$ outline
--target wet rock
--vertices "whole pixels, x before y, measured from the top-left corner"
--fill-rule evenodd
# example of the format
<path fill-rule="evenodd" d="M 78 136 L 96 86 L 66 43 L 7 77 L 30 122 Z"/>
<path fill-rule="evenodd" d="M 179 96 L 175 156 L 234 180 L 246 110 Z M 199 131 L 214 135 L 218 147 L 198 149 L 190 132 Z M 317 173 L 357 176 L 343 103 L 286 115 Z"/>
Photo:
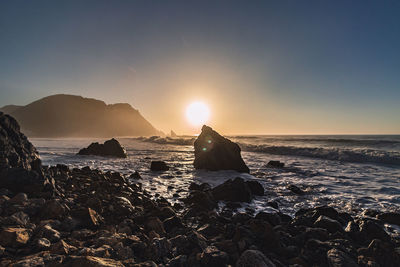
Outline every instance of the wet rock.
<path fill-rule="evenodd" d="M 69 254 L 74 251 L 78 249 L 77 248 L 68 244 L 68 243 L 63 240 L 60 240 L 60 241 L 54 244 L 50 247 L 50 252 L 54 254 L 66 255 Z"/>
<path fill-rule="evenodd" d="M 39 227 L 38 228 L 36 231 L 36 237 L 41 238 L 45 238 L 51 241 L 52 242 L 57 242 L 59 239 L 60 241 L 61 233 L 54 229 L 49 225 L 47 224 L 44 225 Z"/>
<path fill-rule="evenodd" d="M 228 261 L 228 256 L 226 252 L 220 251 L 217 247 L 213 246 L 209 246 L 205 248 L 200 257 L 200 262 L 205 266 L 215 267 L 226 266 L 226 265 Z"/>
<path fill-rule="evenodd" d="M 368 242 L 369 242 L 374 239 L 378 239 L 389 242 L 390 240 L 390 236 L 386 233 L 384 229 L 376 223 L 368 219 L 365 219 L 361 222 L 360 227 L 360 235 Z"/>
<path fill-rule="evenodd" d="M 164 227 L 167 232 L 169 232 L 175 229 L 180 228 L 183 226 L 182 221 L 180 218 L 174 215 L 174 216 L 171 217 L 164 220 L 163 223 Z"/>
<path fill-rule="evenodd" d="M 118 261 L 111 259 L 97 257 L 89 256 L 69 256 L 69 257 L 65 259 L 63 265 L 67 267 L 81 267 L 85 266 L 92 267 L 123 267 L 124 265 L 119 261 Z"/>
<path fill-rule="evenodd" d="M 79 226 L 84 227 L 91 229 L 96 228 L 102 223 L 103 219 L 96 211 L 90 208 L 81 208 L 83 209 L 76 210 L 72 212 L 74 218 L 76 219 Z"/>
<path fill-rule="evenodd" d="M 288 190 L 289 190 L 294 193 L 298 195 L 304 195 L 305 193 L 305 191 L 304 191 L 297 186 L 295 185 L 289 185 L 287 186 Z"/>
<path fill-rule="evenodd" d="M 259 212 L 255 217 L 255 219 L 258 219 L 263 220 L 268 222 L 272 225 L 275 226 L 280 224 L 281 223 L 281 219 L 279 215 L 277 213 L 273 213 Z"/>
<path fill-rule="evenodd" d="M 30 234 L 28 230 L 24 228 L 16 228 L 10 227 L 3 229 L 0 233 L 0 245 L 4 246 L 5 247 L 10 247 L 17 248 L 26 245 L 30 238 Z"/>
<path fill-rule="evenodd" d="M 40 238 L 35 241 L 35 247 L 39 250 L 46 250 L 50 248 L 51 244 L 51 242 L 46 238 Z"/>
<path fill-rule="evenodd" d="M 152 161 L 150 167 L 151 171 L 168 171 L 169 169 L 168 165 L 163 161 Z"/>
<path fill-rule="evenodd" d="M 344 252 L 335 248 L 330 250 L 327 253 L 327 257 L 328 263 L 330 267 L 357 267 L 358 265 L 351 257 Z"/>
<path fill-rule="evenodd" d="M 391 243 L 382 241 L 378 239 L 373 239 L 367 248 L 362 248 L 358 250 L 359 256 L 359 265 L 369 266 L 368 263 L 371 262 L 375 262 L 378 264 L 374 266 L 396 267 L 400 261 L 400 254 L 396 251 Z"/>
<path fill-rule="evenodd" d="M 217 204 L 212 194 L 209 192 L 198 191 L 196 190 L 197 191 L 192 191 L 187 198 L 183 200 L 186 204 L 198 206 L 207 210 L 211 210 L 217 207 Z"/>
<path fill-rule="evenodd" d="M 275 267 L 276 265 L 269 260 L 263 253 L 257 250 L 245 250 L 241 255 L 239 259 L 236 263 L 236 267 Z"/>
<path fill-rule="evenodd" d="M 400 213 L 389 212 L 387 213 L 382 213 L 377 215 L 377 218 L 381 221 L 385 223 L 391 224 L 395 224 L 400 226 Z"/>
<path fill-rule="evenodd" d="M 326 216 L 321 215 L 314 223 L 315 226 L 321 228 L 323 228 L 327 230 L 331 233 L 339 232 L 343 232 L 343 229 L 341 225 L 338 221 L 332 219 Z"/>
<path fill-rule="evenodd" d="M 283 168 L 284 167 L 284 163 L 283 163 L 279 161 L 270 161 L 267 163 L 267 167 L 279 168 Z"/>
<path fill-rule="evenodd" d="M 132 249 L 128 246 L 124 246 L 122 242 L 119 242 L 113 247 L 117 254 L 119 259 L 121 260 L 125 260 L 131 258 L 133 258 L 134 254 Z"/>
<path fill-rule="evenodd" d="M 166 233 L 162 222 L 161 222 L 159 218 L 155 217 L 152 217 L 148 219 L 146 223 L 146 226 L 149 231 L 153 230 L 160 235 L 164 235 Z"/>
<path fill-rule="evenodd" d="M 258 196 L 263 196 L 264 194 L 264 189 L 262 185 L 257 181 L 246 181 L 246 183 L 248 186 L 252 194 Z"/>
<path fill-rule="evenodd" d="M 18 194 L 14 196 L 14 197 L 9 200 L 9 203 L 14 204 L 23 205 L 28 201 L 28 197 L 27 194 L 23 193 L 18 193 Z"/>
<path fill-rule="evenodd" d="M 91 144 L 86 148 L 81 149 L 78 153 L 78 155 L 89 155 L 102 156 L 111 157 L 126 158 L 127 156 L 125 149 L 124 149 L 116 139 L 112 138 L 112 139 L 105 141 L 104 144 L 100 144 L 97 142 Z"/>
<path fill-rule="evenodd" d="M 138 171 L 136 171 L 130 175 L 129 178 L 131 179 L 138 180 L 142 178 Z"/>
<path fill-rule="evenodd" d="M 172 247 L 171 243 L 168 239 L 164 237 L 165 238 L 154 238 L 150 247 L 152 259 L 157 260 L 161 258 L 169 255 L 171 251 Z"/>
<path fill-rule="evenodd" d="M 212 189 L 212 193 L 214 197 L 216 200 L 220 200 L 236 202 L 250 202 L 252 199 L 252 194 L 250 189 L 243 179 L 238 177 L 233 180 L 230 179 L 223 183 L 224 184 L 219 185 Z"/>
<path fill-rule="evenodd" d="M 65 207 L 61 204 L 59 200 L 55 199 L 51 199 L 53 200 L 46 201 L 41 210 L 40 215 L 41 219 L 60 219 L 64 216 L 66 211 Z"/>
<path fill-rule="evenodd" d="M 234 170 L 241 172 L 249 173 L 249 169 L 244 162 L 240 154 L 241 151 L 239 146 L 235 143 L 226 138 L 225 138 L 220 135 L 210 127 L 203 125 L 201 133 L 195 141 L 194 144 L 195 154 L 194 167 L 197 169 L 205 169 L 213 171 L 222 170 Z"/>
<path fill-rule="evenodd" d="M 23 226 L 23 227 L 27 226 L 30 220 L 29 216 L 25 213 L 21 211 L 15 213 L 8 218 L 9 219 L 3 222 L 9 225 L 18 226 Z"/>
<path fill-rule="evenodd" d="M 126 216 L 130 214 L 134 211 L 134 208 L 130 201 L 127 198 L 123 197 L 115 197 L 114 204 L 116 208 L 115 211 L 115 213 L 123 216 Z"/>

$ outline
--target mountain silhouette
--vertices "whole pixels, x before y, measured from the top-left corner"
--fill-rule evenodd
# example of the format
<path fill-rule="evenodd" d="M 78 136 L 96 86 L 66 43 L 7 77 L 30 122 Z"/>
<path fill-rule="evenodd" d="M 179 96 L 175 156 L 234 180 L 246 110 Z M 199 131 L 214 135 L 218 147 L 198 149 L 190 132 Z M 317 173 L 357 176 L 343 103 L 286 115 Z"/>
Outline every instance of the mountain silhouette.
<path fill-rule="evenodd" d="M 157 130 L 135 109 L 131 105 L 124 103 L 112 104 L 108 105 L 104 102 L 99 100 L 72 95 L 61 94 L 57 94 L 40 99 L 25 106 L 20 106 L 10 105 L 0 108 L 0 110 L 14 117 L 19 123 L 23 132 L 30 137 L 97 137 L 138 136 L 159 135 L 162 133 Z"/>

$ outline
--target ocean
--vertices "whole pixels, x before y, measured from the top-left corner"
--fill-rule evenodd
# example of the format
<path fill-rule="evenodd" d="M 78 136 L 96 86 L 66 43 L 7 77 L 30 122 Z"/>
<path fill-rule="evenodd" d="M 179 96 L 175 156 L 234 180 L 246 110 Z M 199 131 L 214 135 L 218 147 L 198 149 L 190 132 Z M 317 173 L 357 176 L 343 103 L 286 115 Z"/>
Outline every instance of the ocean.
<path fill-rule="evenodd" d="M 188 188 L 191 182 L 201 183 L 206 182 L 213 186 L 223 183 L 227 179 L 238 177 L 257 180 L 264 186 L 265 196 L 256 197 L 251 204 L 243 204 L 239 210 L 272 212 L 277 210 L 267 203 L 273 201 L 277 203 L 279 211 L 291 215 L 301 208 L 313 207 L 319 205 L 329 205 L 352 214 L 356 214 L 366 209 L 376 209 L 382 211 L 400 211 L 400 135 L 348 135 L 344 136 L 330 135 L 319 136 L 315 135 L 285 135 L 269 136 L 228 136 L 231 140 L 237 142 L 242 150 L 242 155 L 252 174 L 242 174 L 232 171 L 224 171 L 212 172 L 194 169 L 192 164 L 194 159 L 193 144 L 195 137 L 186 136 L 173 138 L 161 137 L 117 138 L 127 151 L 129 157 L 125 159 L 106 158 L 91 156 L 76 156 L 79 149 L 87 146 L 93 141 L 104 142 L 104 139 L 30 139 L 38 150 L 44 165 L 66 164 L 71 167 L 82 167 L 87 166 L 108 171 L 118 171 L 127 176 L 137 170 L 143 178 L 139 181 L 145 189 L 153 193 L 154 197 L 164 197 L 173 203 L 178 202 L 188 194 Z M 151 160 L 164 160 L 171 168 L 166 173 L 152 172 L 149 169 Z M 267 167 L 269 160 L 278 160 L 285 163 L 285 167 L 281 169 Z M 296 195 L 288 189 L 288 185 L 295 185 L 305 191 L 305 195 Z M 220 209 L 224 209 L 224 203 L 220 203 Z"/>

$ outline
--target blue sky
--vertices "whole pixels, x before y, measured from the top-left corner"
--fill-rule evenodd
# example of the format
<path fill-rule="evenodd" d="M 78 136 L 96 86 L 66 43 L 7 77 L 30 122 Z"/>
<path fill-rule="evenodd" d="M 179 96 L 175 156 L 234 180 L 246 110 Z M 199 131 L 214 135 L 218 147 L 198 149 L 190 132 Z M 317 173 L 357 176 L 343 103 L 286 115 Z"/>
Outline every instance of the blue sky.
<path fill-rule="evenodd" d="M 158 128 L 165 131 L 172 129 L 183 133 L 195 131 L 184 119 L 184 109 L 191 101 L 202 100 L 208 104 L 212 112 L 210 124 L 225 133 L 326 133 L 400 133 L 400 2 L 396 1 L 39 1 L 0 1 L 0 106 L 8 104 L 26 104 L 47 95 L 58 93 L 70 93 L 101 99 L 108 103 L 129 102 Z"/>

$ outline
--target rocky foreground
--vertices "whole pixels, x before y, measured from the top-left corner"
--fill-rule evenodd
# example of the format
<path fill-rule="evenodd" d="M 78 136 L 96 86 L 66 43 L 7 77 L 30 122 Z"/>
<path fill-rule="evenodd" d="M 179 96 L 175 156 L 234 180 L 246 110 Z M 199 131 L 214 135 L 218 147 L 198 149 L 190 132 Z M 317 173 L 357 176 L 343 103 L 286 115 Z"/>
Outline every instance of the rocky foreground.
<path fill-rule="evenodd" d="M 272 213 L 261 212 L 257 214 L 235 212 L 241 202 L 250 202 L 255 196 L 264 194 L 264 188 L 256 181 L 245 181 L 240 178 L 230 180 L 212 189 L 208 184 L 190 184 L 190 193 L 181 204 L 172 205 L 162 197 L 156 198 L 143 189 L 138 181 L 133 182 L 119 173 L 94 170 L 87 167 L 80 169 L 71 169 L 63 165 L 43 167 L 38 160 L 35 150 L 19 131 L 18 125 L 11 117 L 0 114 L 0 151 L 3 158 L 0 173 L 1 188 L 0 193 L 0 266 L 189 266 L 236 266 L 240 267 L 265 266 L 400 266 L 400 242 L 385 232 L 384 223 L 400 225 L 400 214 L 369 211 L 357 217 L 325 206 L 304 210 L 299 210 L 293 218 L 280 212 Z M 22 185 L 18 188 L 12 181 L 13 176 L 19 182 L 31 182 L 29 187 Z M 221 212 L 218 208 L 219 201 L 224 201 L 227 205 Z M 278 209 L 277 203 L 270 203 Z"/>

